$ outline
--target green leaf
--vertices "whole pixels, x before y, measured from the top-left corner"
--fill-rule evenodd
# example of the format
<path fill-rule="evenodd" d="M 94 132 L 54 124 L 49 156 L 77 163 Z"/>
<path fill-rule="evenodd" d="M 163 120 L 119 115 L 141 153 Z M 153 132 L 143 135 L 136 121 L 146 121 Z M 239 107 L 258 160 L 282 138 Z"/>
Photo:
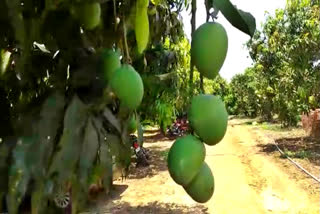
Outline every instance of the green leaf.
<path fill-rule="evenodd" d="M 0 146 L 0 193 L 4 193 L 7 192 L 8 176 L 8 166 L 7 161 L 9 154 L 9 149 L 3 142 Z"/>
<path fill-rule="evenodd" d="M 126 121 L 123 125 L 123 127 L 121 135 L 121 140 L 124 145 L 130 144 L 128 129 L 128 125 L 129 125 Z"/>
<path fill-rule="evenodd" d="M 110 153 L 115 156 L 120 156 L 121 150 L 120 145 L 121 147 L 121 140 L 117 135 L 111 134 L 107 134 L 106 137 L 106 141 L 110 149 Z"/>
<path fill-rule="evenodd" d="M 54 141 L 56 137 L 57 133 L 62 121 L 63 117 L 65 102 L 64 96 L 58 93 L 49 96 L 45 101 L 42 106 L 40 114 L 40 118 L 35 131 L 39 137 L 38 141 L 33 145 L 31 150 L 34 151 L 30 154 L 35 161 L 33 165 L 32 164 L 31 169 L 35 178 L 43 177 L 48 167 L 48 164 L 54 148 Z"/>
<path fill-rule="evenodd" d="M 72 214 L 76 214 L 79 213 L 79 210 L 83 209 L 86 202 L 87 197 L 87 192 L 83 191 L 86 190 L 87 190 L 87 188 L 85 189 L 81 186 L 79 181 L 76 175 L 73 175 L 71 183 L 72 185 L 71 192 Z"/>
<path fill-rule="evenodd" d="M 91 119 L 89 119 L 85 128 L 84 141 L 82 146 L 81 157 L 79 164 L 80 177 L 79 178 L 81 184 L 85 187 L 87 186 L 89 173 L 95 160 L 99 146 L 99 141 L 97 131 L 94 127 Z"/>
<path fill-rule="evenodd" d="M 228 0 L 213 0 L 213 4 L 222 12 L 225 17 L 233 26 L 252 37 L 253 37 L 254 33 L 256 29 L 256 25 L 255 18 L 249 13 L 240 10 Z"/>
<path fill-rule="evenodd" d="M 137 125 L 138 141 L 139 145 L 142 146 L 143 144 L 143 128 L 140 121 L 140 118 L 137 114 L 136 116 Z"/>
<path fill-rule="evenodd" d="M 77 162 L 78 162 L 81 150 L 81 146 L 83 141 L 83 130 L 87 117 L 87 108 L 77 96 L 75 95 L 72 100 L 67 109 L 64 120 L 64 128 L 63 133 L 58 146 L 60 150 L 57 152 L 53 158 L 52 164 L 49 171 L 51 175 L 52 174 L 58 171 L 58 182 L 64 181 L 70 179 Z"/>
<path fill-rule="evenodd" d="M 45 196 L 44 188 L 45 188 L 44 182 L 37 182 L 31 196 L 31 213 L 34 214 L 44 213 L 46 209 Z"/>
<path fill-rule="evenodd" d="M 106 107 L 103 113 L 104 116 L 110 123 L 112 125 L 116 128 L 119 133 L 121 133 L 121 126 L 120 121 L 116 118 L 108 107 Z"/>
<path fill-rule="evenodd" d="M 152 4 L 154 4 L 156 6 L 161 5 L 162 6 L 166 6 L 166 1 L 162 0 L 151 0 Z"/>
<path fill-rule="evenodd" d="M 37 138 L 33 137 L 23 137 L 18 140 L 16 147 L 13 152 L 13 157 L 14 163 L 10 168 L 9 175 L 8 192 L 8 196 L 7 200 L 9 213 L 15 214 L 18 213 L 18 208 L 27 190 L 27 188 L 30 178 L 30 172 L 27 165 L 32 163 L 32 161 L 28 160 L 27 155 L 29 151 L 30 145 L 34 144 Z"/>
<path fill-rule="evenodd" d="M 146 48 L 148 44 L 149 40 L 149 25 L 148 12 L 147 10 L 149 2 L 148 0 L 137 0 L 136 8 L 135 21 L 135 32 L 137 44 L 137 47 L 139 54 L 142 54 Z"/>
<path fill-rule="evenodd" d="M 112 180 L 113 176 L 112 171 L 112 158 L 110 153 L 109 150 L 108 144 L 104 143 L 106 142 L 101 142 L 100 147 L 99 160 L 100 158 L 100 164 L 103 169 L 103 173 L 102 178 L 103 184 L 107 192 L 110 188 L 112 184 Z"/>
<path fill-rule="evenodd" d="M 0 74 L 3 74 L 6 70 L 9 64 L 11 55 L 11 52 L 3 50 L 0 50 Z"/>
<path fill-rule="evenodd" d="M 111 134 L 108 133 L 106 136 L 106 143 L 108 144 L 110 151 L 110 155 L 112 163 L 112 166 L 113 180 L 119 178 L 117 177 L 121 176 L 121 172 L 123 167 L 121 159 L 122 159 L 121 155 L 125 155 L 123 152 L 123 144 L 121 143 L 121 139 L 117 135 Z"/>
<path fill-rule="evenodd" d="M 98 178 L 102 178 L 103 184 L 105 188 L 106 191 L 110 190 L 110 186 L 112 182 L 113 173 L 112 170 L 112 156 L 110 155 L 119 155 L 120 151 L 118 148 L 120 145 L 120 139 L 121 138 L 116 135 L 111 134 L 109 135 L 104 132 L 102 121 L 96 118 L 93 120 L 95 128 L 99 131 L 98 133 L 99 145 L 100 145 L 99 149 L 99 153 L 98 160 L 99 160 L 98 165 L 96 165 L 92 171 L 91 179 L 91 183 L 95 183 L 98 182 Z M 111 142 L 115 143 L 113 144 L 109 143 Z"/>

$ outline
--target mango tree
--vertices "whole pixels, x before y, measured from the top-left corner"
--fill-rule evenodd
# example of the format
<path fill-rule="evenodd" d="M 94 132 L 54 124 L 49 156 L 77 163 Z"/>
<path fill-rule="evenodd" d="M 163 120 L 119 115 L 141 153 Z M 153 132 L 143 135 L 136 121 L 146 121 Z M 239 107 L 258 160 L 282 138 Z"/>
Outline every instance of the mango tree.
<path fill-rule="evenodd" d="M 0 69 L 0 97 L 1 103 L 0 128 L 0 197 L 8 212 L 14 214 L 26 209 L 34 213 L 58 213 L 62 211 L 55 206 L 64 208 L 72 203 L 72 213 L 76 213 L 86 205 L 90 184 L 96 184 L 108 193 L 114 179 L 120 176 L 126 176 L 130 165 L 132 151 L 129 133 L 137 129 L 139 143 L 143 143 L 142 130 L 139 115 L 143 113 L 144 96 L 149 96 L 150 81 L 156 87 L 171 76 L 167 69 L 173 68 L 176 60 L 173 54 L 161 52 L 164 60 L 156 65 L 152 65 L 154 59 L 158 58 L 157 51 L 167 43 L 176 44 L 183 39 L 182 26 L 178 16 L 182 9 L 189 6 L 189 1 L 107 0 L 48 0 L 44 1 L 30 0 L 2 0 L 0 4 Z M 206 3 L 208 11 L 215 7 L 214 15 L 220 10 L 233 25 L 252 37 L 255 27 L 255 21 L 251 15 L 237 9 L 227 0 L 216 0 Z M 221 25 L 214 23 L 204 24 L 209 27 L 204 33 L 209 45 L 215 45 L 216 29 L 223 33 L 223 47 L 214 53 L 219 57 L 219 50 L 223 52 L 217 60 L 219 66 L 211 69 L 208 59 L 203 62 L 200 56 L 195 64 L 203 76 L 212 78 L 216 75 L 224 60 L 227 36 Z M 204 202 L 213 194 L 213 188 L 204 197 L 198 197 L 196 192 L 201 181 L 207 176 L 212 177 L 208 185 L 213 186 L 213 176 L 206 164 L 201 162 L 196 168 L 186 187 L 187 192 L 197 201 Z M 208 144 L 214 144 L 221 139 L 226 127 L 225 115 L 218 139 L 209 136 Z M 201 138 L 206 139 L 206 132 L 197 131 L 198 123 L 194 122 L 194 127 L 200 138 L 194 137 L 201 143 Z M 152 68 L 163 66 L 165 70 L 157 74 Z M 224 105 L 210 97 L 217 103 L 219 109 L 225 114 Z M 157 102 L 153 93 L 151 102 Z M 198 43 L 198 50 L 204 44 Z M 202 185 L 199 190 L 207 187 Z M 205 53 L 210 55 L 210 50 Z"/>

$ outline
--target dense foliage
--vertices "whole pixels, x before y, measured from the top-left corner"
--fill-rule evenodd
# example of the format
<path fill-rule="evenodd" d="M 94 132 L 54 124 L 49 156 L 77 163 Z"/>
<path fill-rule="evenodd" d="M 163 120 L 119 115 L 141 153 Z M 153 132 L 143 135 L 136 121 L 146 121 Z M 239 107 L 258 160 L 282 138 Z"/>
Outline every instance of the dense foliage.
<path fill-rule="evenodd" d="M 106 50 L 118 52 L 122 64 L 131 64 L 141 75 L 144 81 L 146 91 L 152 93 L 151 97 L 146 92 L 144 101 L 150 99 L 151 103 L 156 100 L 155 95 L 162 95 L 157 89 L 149 90 L 148 83 L 153 85 L 152 80 L 166 83 L 166 76 L 156 76 L 173 71 L 170 67 L 175 63 L 175 54 L 160 50 L 167 42 L 176 43 L 183 38 L 182 24 L 177 15 L 186 2 L 161 1 L 157 2 L 141 1 L 63 1 L 9 0 L 0 2 L 0 62 L 1 67 L 0 78 L 0 97 L 1 103 L 0 122 L 1 126 L 0 135 L 1 144 L 0 169 L 0 200 L 5 199 L 10 213 L 18 213 L 19 205 L 31 195 L 32 213 L 57 213 L 51 202 L 61 185 L 68 192 L 72 186 L 73 213 L 80 208 L 87 199 L 89 186 L 101 180 L 104 188 L 108 192 L 113 179 L 126 175 L 131 158 L 131 144 L 127 127 L 132 116 L 137 115 L 139 142 L 142 143 L 142 131 L 137 113 L 134 109 L 139 102 L 135 102 L 134 97 L 130 97 L 126 104 L 117 98 L 127 99 L 126 92 L 115 83 L 109 86 L 109 75 L 105 74 L 103 61 L 107 54 Z M 128 81 L 118 83 L 127 86 L 132 82 Z M 157 56 L 159 48 L 162 57 Z M 120 76 L 117 81 L 123 81 Z M 140 53 L 146 49 L 145 54 Z M 118 96 L 116 97 L 111 88 Z"/>
<path fill-rule="evenodd" d="M 88 192 L 91 184 L 97 184 L 108 193 L 114 179 L 127 175 L 132 153 L 129 132 L 137 127 L 138 143 L 143 144 L 142 126 L 139 121 L 150 119 L 157 122 L 163 129 L 172 122 L 177 112 L 184 113 L 191 97 L 201 91 L 202 79 L 198 74 L 188 80 L 187 72 L 190 68 L 190 45 L 183 32 L 180 14 L 182 9 L 189 6 L 190 1 L 120 0 L 44 0 L 0 0 L 0 7 L 0 126 L 0 193 L 1 207 L 5 203 L 9 214 L 21 213 L 26 203 L 33 213 L 58 213 L 63 211 L 52 204 L 62 192 L 72 195 L 72 214 L 82 209 L 88 199 Z M 207 13 L 213 8 L 218 8 L 235 27 L 252 36 L 255 29 L 255 21 L 251 14 L 238 10 L 228 0 L 206 1 Z M 219 80 L 212 88 L 212 93 L 225 93 L 224 89 L 220 92 L 218 88 L 225 83 Z M 136 123 L 132 125 L 132 117 Z"/>
<path fill-rule="evenodd" d="M 192 86 L 188 81 L 190 65 L 190 57 L 189 53 L 190 49 L 190 43 L 185 36 L 181 36 L 177 43 L 170 42 L 168 38 L 163 45 L 147 51 L 147 58 L 149 55 L 151 63 L 148 67 L 148 73 L 144 75 L 145 82 L 146 92 L 143 103 L 140 109 L 142 119 L 146 122 L 158 124 L 162 130 L 166 131 L 167 126 L 171 125 L 175 118 L 181 116 L 185 116 L 192 96 L 201 93 L 200 84 L 200 73 L 195 69 Z M 225 90 L 226 82 L 224 79 L 219 76 L 215 80 L 207 79 L 204 80 L 204 92 L 220 95 L 226 94 Z M 149 54 L 154 54 L 153 59 Z"/>
<path fill-rule="evenodd" d="M 263 25 L 261 31 L 257 31 L 252 39 L 247 44 L 250 54 L 254 62 L 252 67 L 248 68 L 243 74 L 236 75 L 231 81 L 230 86 L 234 100 L 232 108 L 232 113 L 253 116 L 261 115 L 264 119 L 269 120 L 276 118 L 280 120 L 285 126 L 297 124 L 300 114 L 308 112 L 312 109 L 320 107 L 320 24 L 319 1 L 301 0 L 291 0 L 287 2 L 286 9 L 280 9 L 276 10 L 275 16 L 269 16 Z"/>

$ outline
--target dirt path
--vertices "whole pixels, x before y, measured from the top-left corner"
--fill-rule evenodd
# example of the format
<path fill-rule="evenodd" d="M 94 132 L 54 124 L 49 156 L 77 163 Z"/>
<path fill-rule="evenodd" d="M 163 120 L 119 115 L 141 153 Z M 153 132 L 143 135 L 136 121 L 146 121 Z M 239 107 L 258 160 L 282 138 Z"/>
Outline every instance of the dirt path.
<path fill-rule="evenodd" d="M 242 126 L 234 125 L 231 120 L 226 136 L 223 141 L 214 147 L 207 147 L 207 152 L 206 161 L 212 170 L 215 177 L 215 192 L 211 200 L 204 204 L 197 204 L 186 194 L 183 188 L 174 183 L 167 170 L 165 157 L 173 141 L 168 140 L 158 139 L 157 132 L 149 133 L 148 141 L 144 145 L 152 150 L 152 163 L 151 167 L 143 169 L 134 169 L 132 174 L 125 182 L 117 181 L 111 199 L 113 200 L 100 200 L 99 210 L 95 212 L 102 213 L 184 213 L 251 214 L 268 213 L 311 214 L 319 214 L 319 194 L 311 194 L 306 191 L 277 164 L 275 159 L 262 153 L 257 145 L 264 142 L 246 128 Z"/>
<path fill-rule="evenodd" d="M 244 127 L 238 126 L 230 126 L 227 134 L 223 142 L 212 148 L 208 148 L 206 160 L 212 169 L 216 180 L 216 188 L 215 195 L 212 200 L 207 203 L 210 213 L 305 213 L 319 213 L 319 195 L 309 195 L 301 187 L 297 185 L 295 180 L 291 180 L 289 175 L 285 173 L 283 169 L 276 164 L 274 159 L 263 154 L 260 151 L 256 137 Z M 227 201 L 231 204 L 229 207 L 221 201 Z M 259 145 L 261 142 L 264 139 L 259 139 Z"/>

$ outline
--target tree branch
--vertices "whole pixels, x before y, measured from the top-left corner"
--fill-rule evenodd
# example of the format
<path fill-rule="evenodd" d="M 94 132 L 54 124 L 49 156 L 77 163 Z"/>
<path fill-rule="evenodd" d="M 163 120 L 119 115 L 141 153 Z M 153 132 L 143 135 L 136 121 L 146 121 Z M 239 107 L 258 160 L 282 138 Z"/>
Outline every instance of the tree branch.
<path fill-rule="evenodd" d="M 195 30 L 196 26 L 196 9 L 197 11 L 196 2 L 197 4 L 196 0 L 192 0 L 192 6 L 191 13 L 192 11 L 191 24 L 191 39 L 192 41 L 192 36 Z M 192 58 L 191 57 L 190 68 L 189 84 L 190 90 L 190 95 L 192 95 L 193 91 L 193 78 L 194 68 L 194 64 L 192 60 Z"/>

